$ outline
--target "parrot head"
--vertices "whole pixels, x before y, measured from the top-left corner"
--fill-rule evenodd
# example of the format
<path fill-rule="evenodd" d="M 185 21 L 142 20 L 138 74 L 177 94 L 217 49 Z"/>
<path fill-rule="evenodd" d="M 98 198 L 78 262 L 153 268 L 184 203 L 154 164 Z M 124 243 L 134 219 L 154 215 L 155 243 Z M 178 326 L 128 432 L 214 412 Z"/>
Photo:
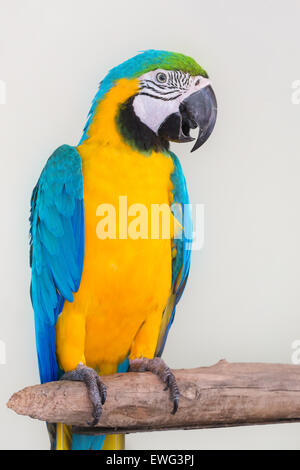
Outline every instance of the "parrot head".
<path fill-rule="evenodd" d="M 92 105 L 84 132 L 83 140 L 88 137 L 97 113 L 108 116 L 108 107 L 105 102 L 110 104 L 110 110 L 114 110 L 114 122 L 123 139 L 139 150 L 146 151 L 167 149 L 170 141 L 179 142 L 188 142 L 196 140 L 191 151 L 195 150 L 205 143 L 212 132 L 216 121 L 217 111 L 217 104 L 214 92 L 207 74 L 204 69 L 191 58 L 182 54 L 164 51 L 148 50 L 137 55 L 111 70 L 101 83 Z M 190 129 L 199 128 L 197 140 L 190 135 Z"/>

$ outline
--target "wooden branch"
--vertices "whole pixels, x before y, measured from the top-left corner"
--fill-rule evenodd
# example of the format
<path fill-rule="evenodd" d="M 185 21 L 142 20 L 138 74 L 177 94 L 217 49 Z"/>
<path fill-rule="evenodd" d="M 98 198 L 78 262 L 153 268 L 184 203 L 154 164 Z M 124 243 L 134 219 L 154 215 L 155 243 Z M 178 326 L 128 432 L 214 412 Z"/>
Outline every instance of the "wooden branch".
<path fill-rule="evenodd" d="M 93 428 L 89 428 L 87 423 L 91 418 L 92 407 L 88 399 L 84 383 L 61 381 L 28 387 L 14 394 L 6 405 L 17 413 L 48 422 L 61 422 L 75 426 L 77 431 L 93 434 L 104 433 L 124 433 L 179 429 L 188 429 L 288 422 L 300 422 L 300 367 L 296 365 L 253 363 L 229 363 L 223 360 L 213 366 L 174 371 L 181 393 L 178 412 L 174 415 L 169 414 L 172 408 L 168 392 L 164 391 L 162 383 L 152 373 L 125 373 L 104 377 L 108 390 L 107 398 L 99 424 Z"/>

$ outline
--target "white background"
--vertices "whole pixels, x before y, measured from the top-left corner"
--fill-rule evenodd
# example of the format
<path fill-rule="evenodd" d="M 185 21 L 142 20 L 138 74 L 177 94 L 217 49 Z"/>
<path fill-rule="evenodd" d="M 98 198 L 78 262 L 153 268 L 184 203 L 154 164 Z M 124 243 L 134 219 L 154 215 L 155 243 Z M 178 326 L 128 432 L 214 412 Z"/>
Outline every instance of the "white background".
<path fill-rule="evenodd" d="M 46 160 L 55 148 L 64 143 L 78 144 L 90 103 L 100 81 L 109 69 L 142 50 L 152 48 L 182 52 L 192 56 L 210 73 L 218 99 L 219 117 L 213 136 L 197 153 L 189 154 L 191 145 L 173 146 L 181 158 L 190 191 L 191 202 L 205 204 L 205 242 L 203 250 L 193 253 L 190 279 L 167 343 L 164 358 L 174 368 L 210 365 L 222 358 L 232 361 L 257 361 L 291 363 L 292 341 L 300 338 L 300 225 L 299 220 L 300 198 L 300 105 L 292 104 L 292 83 L 300 78 L 300 1 L 258 0 L 245 1 L 237 0 L 142 1 L 60 0 L 0 0 L 0 79 L 7 83 L 7 103 L 0 105 L 1 191 L 1 306 L 0 339 L 6 343 L 7 364 L 0 366 L 0 447 L 4 449 L 48 449 L 48 438 L 44 424 L 15 414 L 4 406 L 12 392 L 38 381 L 32 310 L 29 297 L 30 270 L 28 264 L 28 228 L 29 202 L 32 189 Z M 126 439 L 128 448 L 198 448 L 202 449 L 275 448 L 300 448 L 300 424 L 210 430 L 185 431 L 132 435 Z"/>

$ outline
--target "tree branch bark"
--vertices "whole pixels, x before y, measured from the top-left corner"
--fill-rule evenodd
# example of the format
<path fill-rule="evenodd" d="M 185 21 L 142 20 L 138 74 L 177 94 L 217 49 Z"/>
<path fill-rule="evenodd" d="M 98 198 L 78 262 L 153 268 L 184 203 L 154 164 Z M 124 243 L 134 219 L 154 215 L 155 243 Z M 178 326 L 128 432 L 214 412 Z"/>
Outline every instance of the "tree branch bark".
<path fill-rule="evenodd" d="M 175 415 L 171 415 L 172 406 L 168 392 L 163 390 L 163 384 L 151 373 L 135 373 L 115 374 L 103 378 L 108 388 L 107 398 L 99 424 L 93 428 L 88 427 L 87 422 L 91 420 L 91 407 L 84 384 L 77 382 L 60 381 L 28 387 L 14 394 L 6 405 L 19 414 L 54 423 L 61 422 L 72 425 L 78 431 L 90 434 L 125 433 L 179 429 L 190 429 L 275 423 L 300 421 L 300 367 L 296 365 L 253 363 L 229 363 L 223 360 L 212 366 L 178 370 L 174 371 L 180 391 L 179 409 Z"/>

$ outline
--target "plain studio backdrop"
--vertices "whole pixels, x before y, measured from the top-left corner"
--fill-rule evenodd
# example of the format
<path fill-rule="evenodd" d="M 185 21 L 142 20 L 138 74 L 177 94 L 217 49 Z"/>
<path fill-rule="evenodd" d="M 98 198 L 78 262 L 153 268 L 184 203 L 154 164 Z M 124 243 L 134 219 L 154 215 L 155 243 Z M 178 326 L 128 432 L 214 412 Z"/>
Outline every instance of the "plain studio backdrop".
<path fill-rule="evenodd" d="M 60 0 L 0 0 L 0 75 L 2 94 L 0 108 L 1 184 L 1 303 L 0 344 L 5 347 L 6 358 L 2 356 L 0 367 L 0 448 L 5 449 L 47 449 L 49 445 L 44 423 L 17 415 L 6 408 L 6 402 L 13 392 L 39 381 L 35 347 L 33 316 L 29 295 L 30 273 L 28 258 L 29 203 L 32 190 L 48 157 L 61 143 L 76 145 L 80 138 L 90 104 L 100 81 L 109 69 L 142 50 L 152 48 L 182 52 L 195 58 L 209 73 L 218 99 L 219 113 L 215 131 L 207 143 L 197 152 L 190 154 L 192 144 L 172 145 L 181 160 L 186 177 L 192 203 L 205 205 L 204 244 L 202 250 L 193 252 L 190 277 L 166 345 L 164 358 L 171 367 L 178 368 L 212 365 L 222 358 L 232 361 L 251 361 L 291 363 L 292 342 L 300 338 L 300 151 L 300 106 L 296 88 L 300 79 L 300 1 L 258 0 L 245 1 L 237 0 L 144 1 Z M 127 438 L 127 449 L 257 449 L 300 448 L 300 424 L 280 424 L 237 428 L 134 434 Z"/>

